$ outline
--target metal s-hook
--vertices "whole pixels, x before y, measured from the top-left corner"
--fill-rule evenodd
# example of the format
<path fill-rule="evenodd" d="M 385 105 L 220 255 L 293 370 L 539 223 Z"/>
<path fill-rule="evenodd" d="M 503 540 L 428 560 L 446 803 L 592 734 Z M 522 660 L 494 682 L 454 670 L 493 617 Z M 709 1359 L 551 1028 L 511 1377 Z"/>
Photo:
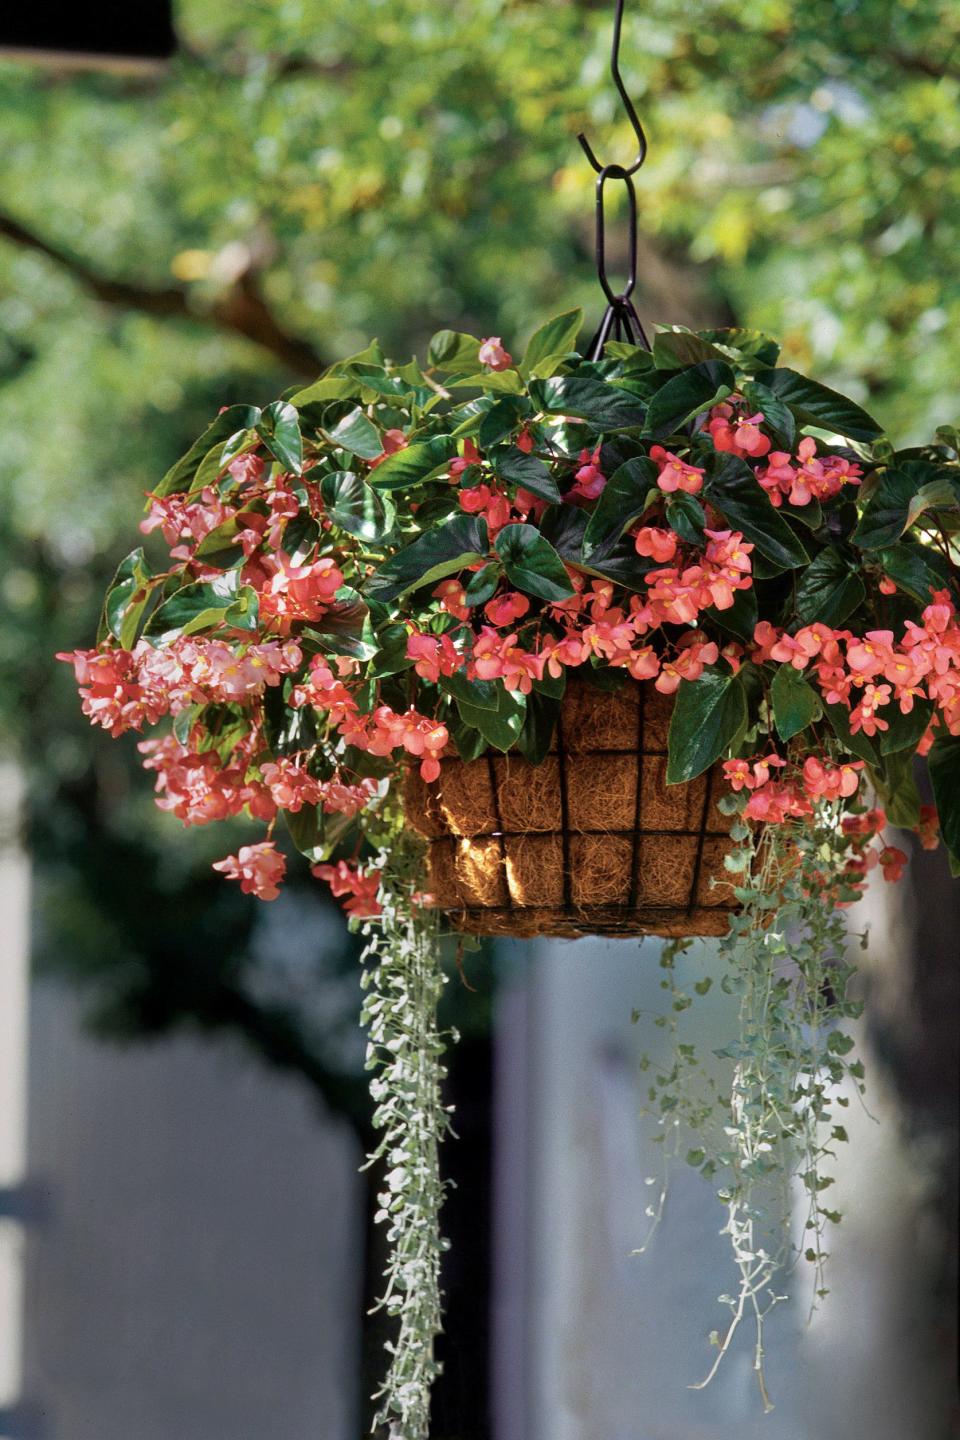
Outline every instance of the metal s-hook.
<path fill-rule="evenodd" d="M 619 69 L 619 53 L 625 0 L 617 0 L 611 54 L 610 73 L 620 96 L 637 139 L 638 147 L 637 157 L 629 168 L 616 165 L 603 166 L 596 156 L 584 133 L 579 133 L 577 138 L 593 169 L 599 174 L 605 170 L 613 177 L 624 179 L 636 173 L 646 159 L 647 143 L 645 133 L 634 106 L 625 88 Z"/>
<path fill-rule="evenodd" d="M 619 56 L 624 0 L 617 0 L 614 23 L 610 71 L 637 138 L 638 152 L 634 162 L 628 167 L 615 163 L 602 165 L 583 133 L 578 134 L 579 142 L 596 174 L 596 262 L 598 278 L 608 301 L 607 309 L 587 351 L 587 359 L 599 359 L 607 341 L 610 337 L 641 343 L 649 349 L 649 343 L 631 299 L 637 278 L 637 213 L 635 189 L 631 178 L 643 164 L 647 153 L 647 140 L 641 123 L 623 83 L 619 68 Z M 623 181 L 627 192 L 628 208 L 628 279 L 623 291 L 614 292 L 606 273 L 604 195 L 606 182 L 611 179 Z"/>

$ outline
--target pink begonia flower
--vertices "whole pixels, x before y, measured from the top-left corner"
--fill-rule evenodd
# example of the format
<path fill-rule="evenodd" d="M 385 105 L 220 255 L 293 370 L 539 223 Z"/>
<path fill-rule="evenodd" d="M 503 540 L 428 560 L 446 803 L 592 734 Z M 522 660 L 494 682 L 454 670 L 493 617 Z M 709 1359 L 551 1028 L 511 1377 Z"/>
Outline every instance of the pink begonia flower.
<path fill-rule="evenodd" d="M 468 438 L 464 441 L 463 454 L 451 460 L 449 466 L 449 474 L 452 479 L 458 479 L 463 476 L 464 471 L 479 463 L 483 457 L 472 440 Z"/>
<path fill-rule="evenodd" d="M 885 846 L 879 856 L 879 861 L 884 878 L 887 882 L 896 882 L 901 878 L 908 861 L 906 853 L 901 849 L 895 846 Z"/>
<path fill-rule="evenodd" d="M 344 906 L 346 914 L 358 918 L 374 918 L 382 912 L 382 907 L 378 899 L 381 872 L 377 869 L 366 871 L 341 859 L 335 864 L 320 864 L 311 867 L 311 874 L 326 881 L 335 897 L 349 896 Z"/>
<path fill-rule="evenodd" d="M 460 620 L 467 620 L 470 615 L 470 608 L 466 603 L 466 590 L 462 583 L 453 577 L 440 582 L 431 593 L 431 597 L 440 600 L 440 609 Z"/>
<path fill-rule="evenodd" d="M 687 463 L 660 445 L 653 445 L 650 450 L 650 458 L 657 464 L 659 471 L 657 484 L 664 493 L 672 493 L 678 490 L 692 494 L 697 493 L 702 487 L 705 470 Z"/>
<path fill-rule="evenodd" d="M 640 528 L 635 537 L 635 550 L 639 555 L 649 557 L 661 564 L 665 564 L 672 560 L 676 554 L 678 543 L 677 537 L 672 531 L 654 527 L 647 526 Z"/>
<path fill-rule="evenodd" d="M 414 632 L 408 637 L 406 655 L 415 661 L 414 670 L 422 678 L 437 684 L 441 676 L 452 676 L 463 663 L 463 658 L 456 649 L 449 634 L 445 633 L 439 636 L 426 635 Z"/>
<path fill-rule="evenodd" d="M 803 783 L 806 794 L 811 798 L 822 798 L 833 801 L 842 798 L 848 798 L 856 793 L 860 778 L 859 772 L 863 767 L 862 761 L 848 763 L 838 766 L 825 763 L 813 756 L 808 756 L 803 765 Z"/>
<path fill-rule="evenodd" d="M 722 453 L 731 453 L 744 458 L 765 456 L 770 450 L 770 440 L 757 428 L 765 421 L 762 412 L 747 416 L 736 412 L 733 405 L 726 402 L 711 408 L 706 426 L 716 450 Z"/>
<path fill-rule="evenodd" d="M 921 804 L 919 821 L 914 830 L 918 837 L 923 848 L 927 850 L 936 850 L 939 845 L 939 820 L 936 806 L 931 804 Z"/>
<path fill-rule="evenodd" d="M 484 613 L 494 626 L 499 627 L 509 626 L 515 620 L 523 617 L 530 610 L 530 601 L 526 596 L 518 592 L 509 592 L 492 598 L 484 607 Z"/>
<path fill-rule="evenodd" d="M 576 496 L 586 499 L 597 499 L 607 485 L 607 478 L 599 468 L 600 454 L 599 444 L 592 452 L 588 449 L 583 449 L 580 454 L 578 468 L 575 475 L 575 483 L 567 493 L 566 499 Z"/>
<path fill-rule="evenodd" d="M 491 538 L 495 538 L 496 534 L 511 521 L 511 507 L 509 498 L 495 487 L 482 484 L 460 491 L 458 497 L 459 507 L 467 513 L 482 514 L 486 518 Z"/>
<path fill-rule="evenodd" d="M 493 371 L 502 371 L 508 369 L 512 364 L 512 356 L 502 346 L 500 337 L 491 337 L 482 341 L 479 349 L 478 356 L 480 363 Z"/>
<path fill-rule="evenodd" d="M 220 861 L 214 862 L 212 868 L 222 873 L 229 879 L 239 880 L 242 893 L 253 894 L 264 900 L 274 900 L 279 894 L 279 886 L 286 870 L 286 859 L 276 848 L 272 840 L 240 847 L 237 855 L 229 855 Z"/>
<path fill-rule="evenodd" d="M 515 442 L 518 448 L 525 453 L 530 453 L 534 448 L 534 438 L 530 432 L 526 421 L 518 435 Z"/>
<path fill-rule="evenodd" d="M 378 468 L 390 455 L 398 452 L 409 445 L 409 438 L 403 430 L 396 428 L 391 428 L 384 433 L 382 441 L 383 447 L 381 454 L 370 461 L 370 469 Z"/>

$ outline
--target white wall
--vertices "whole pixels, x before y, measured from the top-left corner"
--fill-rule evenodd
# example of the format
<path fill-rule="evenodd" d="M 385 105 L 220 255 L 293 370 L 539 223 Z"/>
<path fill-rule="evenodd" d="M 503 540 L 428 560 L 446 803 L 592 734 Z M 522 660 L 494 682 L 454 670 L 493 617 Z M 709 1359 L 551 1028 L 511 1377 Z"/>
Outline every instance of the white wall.
<path fill-rule="evenodd" d="M 176 1039 L 122 1049 L 97 1043 L 82 1030 L 75 996 L 56 984 L 37 984 L 32 1003 L 29 1127 L 29 1173 L 41 1183 L 49 1217 L 30 1229 L 26 1267 L 25 1396 L 40 1412 L 44 1440 L 355 1440 L 362 1205 L 357 1147 L 345 1125 L 324 1117 L 302 1083 L 268 1070 L 227 1041 Z"/>
<path fill-rule="evenodd" d="M 633 1008 L 663 1009 L 657 941 L 589 941 L 505 945 L 502 960 L 508 982 L 501 1000 L 497 1106 L 502 1146 L 498 1175 L 500 1335 L 495 1341 L 497 1440 L 752 1440 L 845 1440 L 852 1435 L 878 1440 L 945 1440 L 942 1418 L 950 1406 L 925 1354 L 924 1305 L 933 1281 L 920 1236 L 924 1163 L 905 1149 L 892 1100 L 869 1056 L 871 1121 L 855 1101 L 844 1119 L 852 1138 L 837 1166 L 836 1205 L 846 1216 L 831 1236 L 830 1295 L 808 1327 L 809 1277 L 803 1264 L 791 1287 L 797 1299 L 778 1307 L 767 1324 L 767 1370 L 776 1410 L 763 1418 L 751 1366 L 750 1335 L 745 1332 L 711 1387 L 702 1393 L 686 1388 L 704 1375 L 714 1357 L 706 1338 L 729 1314 L 714 1298 L 734 1288 L 721 1207 L 708 1183 L 682 1162 L 674 1172 L 664 1220 L 646 1255 L 631 1256 L 646 1234 L 644 1210 L 655 1194 L 645 1178 L 659 1173 L 659 1148 L 639 1120 L 639 1053 L 664 1046 L 663 1031 L 630 1023 Z M 716 987 L 698 1004 L 701 1046 L 723 1045 L 732 1019 L 729 1002 Z M 880 924 L 875 949 L 880 964 L 897 927 Z"/>

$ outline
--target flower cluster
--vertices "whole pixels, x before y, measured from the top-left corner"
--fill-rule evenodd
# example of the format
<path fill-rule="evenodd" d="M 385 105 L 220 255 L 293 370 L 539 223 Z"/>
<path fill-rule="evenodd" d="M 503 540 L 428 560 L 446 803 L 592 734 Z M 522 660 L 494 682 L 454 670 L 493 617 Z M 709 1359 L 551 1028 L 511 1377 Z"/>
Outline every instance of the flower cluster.
<path fill-rule="evenodd" d="M 216 416 L 206 436 L 150 495 L 141 529 L 148 545 L 124 560 L 108 595 L 99 645 L 70 653 L 86 715 L 113 736 L 173 720 L 173 732 L 142 741 L 143 764 L 156 776 L 157 803 L 191 825 L 243 814 L 269 827 L 262 846 L 246 846 L 220 868 L 256 894 L 273 895 L 282 872 L 272 858 L 278 820 L 296 816 L 289 835 L 312 859 L 341 842 L 351 858 L 314 867 L 363 914 L 374 904 L 364 847 L 381 847 L 401 808 L 385 804 L 390 780 L 412 763 L 430 785 L 440 779 L 444 754 L 502 742 L 538 751 L 571 677 L 609 671 L 613 681 L 649 683 L 678 701 L 670 745 L 685 750 L 683 779 L 721 762 L 751 821 L 809 823 L 817 806 L 855 801 L 866 770 L 887 788 L 904 785 L 903 749 L 929 758 L 939 798 L 951 793 L 952 737 L 960 737 L 960 588 L 953 536 L 960 527 L 960 461 L 941 446 L 911 450 L 906 482 L 887 485 L 892 452 L 868 414 L 808 380 L 798 409 L 794 372 L 777 369 L 773 342 L 738 331 L 696 338 L 713 360 L 709 377 L 665 331 L 653 353 L 622 347 L 599 367 L 576 356 L 573 331 L 556 321 L 537 341 L 536 364 L 516 360 L 498 337 L 435 336 L 428 368 L 348 361 L 308 390 L 259 411 L 233 406 Z M 960 816 L 924 814 L 917 833 L 960 848 Z M 162 542 L 167 548 L 156 567 L 144 555 Z M 909 795 L 896 813 L 921 813 Z"/>

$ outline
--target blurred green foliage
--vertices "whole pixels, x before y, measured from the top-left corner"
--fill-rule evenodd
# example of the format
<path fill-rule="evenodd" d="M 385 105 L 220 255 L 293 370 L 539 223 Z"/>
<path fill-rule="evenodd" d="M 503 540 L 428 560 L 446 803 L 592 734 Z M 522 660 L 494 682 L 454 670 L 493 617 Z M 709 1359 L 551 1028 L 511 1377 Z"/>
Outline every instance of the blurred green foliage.
<path fill-rule="evenodd" d="M 0 224 L 0 387 L 5 425 L 0 482 L 0 714 L 5 742 L 32 770 L 34 833 L 48 903 L 42 951 L 93 980 L 102 1020 L 113 1029 L 161 1029 L 190 1015 L 244 1030 L 225 997 L 240 995 L 255 1006 L 246 1034 L 270 1051 L 255 1021 L 263 1002 L 252 905 L 209 874 L 212 841 L 152 812 L 148 783 L 80 719 L 68 670 L 52 665 L 51 651 L 91 643 L 97 595 L 135 528 L 143 494 L 223 403 L 266 400 L 292 379 L 378 335 L 401 358 L 444 324 L 518 344 L 545 315 L 580 303 L 600 313 L 592 262 L 592 174 L 574 138 L 585 128 L 602 159 L 630 158 L 634 142 L 606 73 L 612 6 L 585 0 L 181 0 L 179 59 L 158 75 L 79 74 L 0 63 L 0 111 L 5 139 Z M 960 282 L 954 262 L 960 225 L 960 10 L 949 0 L 708 0 L 647 0 L 627 7 L 621 68 L 650 135 L 650 158 L 637 180 L 642 221 L 639 308 L 648 320 L 757 325 L 785 338 L 785 360 L 862 400 L 904 444 L 954 417 L 960 342 Z M 287 1028 L 287 1061 L 301 1069 L 324 1042 L 306 1025 L 295 985 L 269 1001 Z M 220 998 L 199 1002 L 195 977 L 210 970 L 209 926 L 228 938 Z M 112 885 L 91 883 L 96 864 L 107 865 Z M 181 904 L 190 924 L 159 923 Z"/>

